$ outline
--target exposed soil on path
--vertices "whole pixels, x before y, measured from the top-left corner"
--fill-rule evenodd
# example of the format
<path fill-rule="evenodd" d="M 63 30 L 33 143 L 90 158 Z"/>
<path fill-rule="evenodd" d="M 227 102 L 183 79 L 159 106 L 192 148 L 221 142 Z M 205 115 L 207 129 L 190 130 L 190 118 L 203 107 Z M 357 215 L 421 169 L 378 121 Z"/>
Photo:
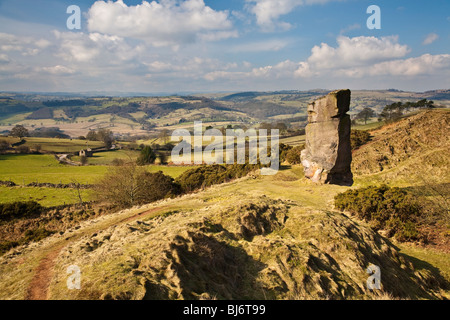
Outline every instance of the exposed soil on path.
<path fill-rule="evenodd" d="M 53 269 L 54 264 L 57 257 L 60 252 L 64 247 L 64 245 L 60 245 L 55 248 L 45 255 L 45 256 L 41 261 L 38 266 L 34 271 L 34 275 L 29 286 L 27 291 L 26 300 L 46 300 L 47 298 L 49 284 L 52 277 Z"/>
<path fill-rule="evenodd" d="M 53 269 L 57 258 L 62 249 L 70 243 L 83 235 L 82 233 L 81 235 L 71 238 L 70 241 L 66 241 L 64 244 L 58 243 L 46 253 L 44 257 L 40 261 L 39 265 L 35 268 L 33 277 L 28 287 L 25 299 L 28 300 L 48 300 L 48 290 L 53 274 Z M 117 224 L 126 223 L 152 214 L 166 207 L 157 207 L 131 216 L 123 219 L 116 223 Z"/>

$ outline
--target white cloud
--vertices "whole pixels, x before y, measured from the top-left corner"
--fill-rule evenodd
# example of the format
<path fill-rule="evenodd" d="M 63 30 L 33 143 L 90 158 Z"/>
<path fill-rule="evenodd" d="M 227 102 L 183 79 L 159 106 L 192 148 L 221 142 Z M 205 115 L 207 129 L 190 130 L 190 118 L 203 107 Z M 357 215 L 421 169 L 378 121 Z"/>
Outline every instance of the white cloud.
<path fill-rule="evenodd" d="M 99 64 L 104 65 L 116 65 L 133 59 L 142 50 L 139 46 L 135 47 L 130 46 L 124 39 L 118 36 L 111 36 L 98 33 L 91 33 L 87 34 L 80 32 L 64 32 L 54 31 L 55 36 L 59 42 L 59 51 L 58 56 L 62 57 L 65 61 L 81 63 L 87 63 L 95 61 Z"/>
<path fill-rule="evenodd" d="M 450 71 L 450 54 L 441 54 L 437 55 L 425 54 L 423 56 L 401 60 L 396 60 L 383 62 L 375 65 L 369 69 L 368 73 L 371 75 L 382 75 L 405 76 L 409 76 L 430 75 L 441 72 Z"/>
<path fill-rule="evenodd" d="M 230 31 L 218 31 L 199 34 L 198 38 L 203 41 L 216 41 L 231 38 L 236 38 L 238 37 L 238 33 L 235 29 Z"/>
<path fill-rule="evenodd" d="M 4 33 L 0 33 L 0 51 L 12 52 L 15 51 L 20 52 L 21 55 L 26 56 L 32 56 L 36 55 L 46 48 L 50 46 L 50 42 L 47 40 L 42 38 L 38 39 L 31 37 L 21 37 L 11 34 Z"/>
<path fill-rule="evenodd" d="M 427 54 L 417 57 L 404 59 L 404 57 L 409 51 L 409 47 L 398 44 L 398 37 L 384 37 L 380 38 L 370 37 L 361 37 L 349 38 L 340 36 L 337 41 L 339 45 L 335 48 L 324 43 L 312 49 L 310 57 L 305 61 L 295 62 L 290 60 L 286 60 L 276 64 L 254 68 L 249 71 L 214 71 L 206 74 L 205 79 L 210 81 L 225 80 L 264 80 L 272 83 L 276 80 L 291 81 L 298 79 L 305 79 L 319 81 L 328 81 L 332 79 L 339 82 L 365 78 L 370 80 L 374 77 L 388 77 L 393 80 L 398 77 L 411 79 L 415 77 L 427 75 L 432 76 L 450 74 L 450 54 L 433 55 Z"/>
<path fill-rule="evenodd" d="M 11 61 L 9 57 L 7 56 L 9 55 L 4 54 L 0 54 L 0 64 L 5 64 L 10 62 Z"/>
<path fill-rule="evenodd" d="M 232 30 L 232 24 L 229 19 L 227 11 L 216 11 L 205 5 L 204 0 L 187 0 L 183 1 L 173 0 L 165 0 L 148 2 L 144 0 L 141 5 L 128 6 L 121 0 L 114 2 L 96 1 L 88 11 L 88 31 L 96 32 L 124 37 L 129 37 L 144 40 L 156 46 L 176 45 L 195 41 L 200 38 L 204 40 L 217 40 L 237 36 L 236 32 Z"/>
<path fill-rule="evenodd" d="M 428 45 L 433 43 L 434 42 L 439 39 L 439 35 L 438 35 L 435 33 L 431 33 L 427 35 L 422 44 L 424 45 Z"/>
<path fill-rule="evenodd" d="M 333 1 L 341 1 L 339 0 L 246 0 L 248 10 L 256 16 L 256 20 L 257 24 L 265 30 L 270 31 L 277 27 L 283 29 L 288 29 L 292 26 L 285 22 L 278 21 L 279 17 L 287 14 L 292 11 L 297 7 L 305 5 L 322 4 Z"/>
<path fill-rule="evenodd" d="M 75 73 L 75 70 L 71 68 L 65 66 L 59 65 L 55 65 L 57 66 L 45 67 L 40 68 L 40 71 L 46 72 L 53 75 L 70 75 Z"/>
<path fill-rule="evenodd" d="M 313 75 L 308 64 L 305 62 L 294 62 L 290 60 L 286 60 L 274 65 L 270 65 L 262 67 L 254 68 L 249 71 L 213 71 L 206 74 L 204 78 L 210 81 L 213 81 L 223 79 L 229 80 L 256 79 L 266 79 L 270 81 L 276 79 L 284 79 L 305 78 Z M 245 63 L 244 67 L 249 67 L 251 66 Z"/>
<path fill-rule="evenodd" d="M 364 65 L 381 61 L 405 56 L 411 50 L 405 45 L 398 44 L 398 37 L 394 36 L 377 38 L 375 37 L 367 37 L 363 36 L 351 38 L 340 35 L 337 39 L 337 48 L 332 47 L 323 42 L 320 46 L 314 46 L 311 51 L 312 53 L 307 62 L 318 69 L 324 69 L 348 67 Z"/>
<path fill-rule="evenodd" d="M 270 39 L 262 41 L 250 42 L 242 44 L 237 45 L 231 48 L 230 47 L 230 52 L 252 52 L 279 51 L 289 45 L 290 41 L 287 39 Z"/>

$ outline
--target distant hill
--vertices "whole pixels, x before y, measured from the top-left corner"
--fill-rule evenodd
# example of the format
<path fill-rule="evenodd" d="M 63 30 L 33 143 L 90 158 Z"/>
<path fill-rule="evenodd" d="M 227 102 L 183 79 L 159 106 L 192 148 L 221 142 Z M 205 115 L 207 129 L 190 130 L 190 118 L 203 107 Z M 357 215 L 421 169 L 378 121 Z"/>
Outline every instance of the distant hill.
<path fill-rule="evenodd" d="M 58 127 L 66 134 L 75 137 L 86 134 L 90 129 L 109 128 L 118 134 L 131 135 L 153 133 L 163 128 L 171 130 L 192 122 L 200 120 L 214 127 L 226 126 L 236 124 L 250 127 L 262 122 L 281 122 L 298 127 L 305 126 L 306 108 L 308 103 L 326 94 L 328 90 L 317 89 L 309 91 L 299 91 L 295 90 L 258 92 L 254 91 L 215 95 L 211 94 L 207 97 L 190 95 L 182 96 L 140 96 L 132 97 L 78 96 L 74 94 L 62 95 L 29 94 L 21 93 L 0 93 L 0 132 L 7 132 L 16 124 L 22 124 L 30 130 L 37 127 Z M 368 107 L 379 113 L 387 105 L 396 102 L 413 102 L 423 99 L 433 100 L 436 105 L 450 106 L 450 90 L 438 90 L 421 93 L 408 92 L 391 89 L 378 91 L 362 90 L 353 90 L 350 114 L 355 115 L 364 108 Z"/>

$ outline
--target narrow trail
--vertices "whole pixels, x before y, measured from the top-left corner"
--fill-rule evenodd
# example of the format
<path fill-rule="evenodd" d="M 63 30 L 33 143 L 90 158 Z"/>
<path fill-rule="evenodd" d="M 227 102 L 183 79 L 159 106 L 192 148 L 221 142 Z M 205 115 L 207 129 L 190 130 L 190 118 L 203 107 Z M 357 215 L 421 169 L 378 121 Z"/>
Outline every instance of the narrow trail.
<path fill-rule="evenodd" d="M 48 291 L 53 274 L 53 270 L 58 256 L 62 249 L 71 243 L 77 240 L 81 237 L 89 233 L 91 231 L 87 231 L 71 238 L 63 244 L 59 242 L 49 249 L 39 263 L 39 264 L 33 271 L 33 276 L 26 293 L 25 300 L 47 300 L 49 292 Z M 97 230 L 105 229 L 113 225 L 130 222 L 145 217 L 163 209 L 167 207 L 164 206 L 162 207 L 157 207 L 125 218 L 119 221 L 98 229 Z"/>
<path fill-rule="evenodd" d="M 46 300 L 48 295 L 48 289 L 53 273 L 53 267 L 55 263 L 56 259 L 60 252 L 64 248 L 63 244 L 55 248 L 45 255 L 40 262 L 38 266 L 34 271 L 34 275 L 32 279 L 28 288 L 25 300 Z"/>

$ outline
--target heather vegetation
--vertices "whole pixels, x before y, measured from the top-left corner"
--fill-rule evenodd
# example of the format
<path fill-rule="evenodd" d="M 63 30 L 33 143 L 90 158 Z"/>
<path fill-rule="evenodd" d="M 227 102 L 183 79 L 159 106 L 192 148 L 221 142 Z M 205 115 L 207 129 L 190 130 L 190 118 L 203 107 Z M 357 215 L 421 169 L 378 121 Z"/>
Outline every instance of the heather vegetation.
<path fill-rule="evenodd" d="M 257 169 L 261 166 L 254 164 L 236 164 L 234 165 L 206 165 L 191 169 L 186 171 L 176 179 L 176 181 L 184 192 L 190 192 L 199 189 L 208 187 L 212 185 L 226 182 L 235 179 L 240 178 Z"/>
<path fill-rule="evenodd" d="M 42 212 L 43 208 L 40 204 L 34 201 L 28 201 L 26 202 L 18 202 L 4 203 L 0 203 L 0 220 L 6 220 L 20 218 L 33 216 L 38 215 Z"/>
<path fill-rule="evenodd" d="M 284 156 L 280 155 L 280 161 L 286 160 L 289 164 L 293 165 L 300 164 L 301 162 L 300 155 L 302 150 L 305 149 L 305 145 L 301 143 L 301 145 L 288 148 L 289 149 L 285 151 L 283 155 Z"/>
<path fill-rule="evenodd" d="M 370 134 L 368 131 L 362 130 L 358 130 L 352 129 L 351 132 L 350 140 L 351 144 L 351 149 L 354 150 L 358 148 L 363 145 L 369 141 L 370 141 Z"/>
<path fill-rule="evenodd" d="M 397 187 L 394 188 L 384 185 L 379 187 L 373 186 L 358 189 L 348 190 L 335 196 L 335 205 L 338 209 L 347 211 L 361 219 L 369 222 L 374 229 L 378 230 L 383 229 L 387 230 L 389 236 L 393 236 L 400 241 L 417 240 L 421 237 L 417 229 L 417 224 L 422 212 L 419 204 L 414 196 Z"/>

